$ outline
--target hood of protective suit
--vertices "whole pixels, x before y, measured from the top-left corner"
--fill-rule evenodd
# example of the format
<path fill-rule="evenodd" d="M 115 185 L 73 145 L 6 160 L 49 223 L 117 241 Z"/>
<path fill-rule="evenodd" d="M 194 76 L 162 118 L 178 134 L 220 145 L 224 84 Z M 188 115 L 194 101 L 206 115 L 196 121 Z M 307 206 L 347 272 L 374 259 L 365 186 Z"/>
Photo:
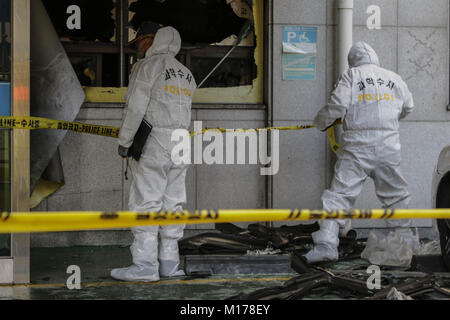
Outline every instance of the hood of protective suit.
<path fill-rule="evenodd" d="M 380 66 L 379 60 L 377 55 L 375 51 L 371 46 L 364 42 L 360 41 L 353 46 L 350 51 L 348 57 L 348 61 L 350 68 L 357 67 L 366 64 L 372 64 Z"/>
<path fill-rule="evenodd" d="M 157 54 L 168 54 L 177 55 L 181 47 L 181 38 L 179 33 L 175 28 L 168 26 L 170 27 L 165 27 L 158 30 L 156 34 L 152 45 L 146 53 L 146 57 Z"/>

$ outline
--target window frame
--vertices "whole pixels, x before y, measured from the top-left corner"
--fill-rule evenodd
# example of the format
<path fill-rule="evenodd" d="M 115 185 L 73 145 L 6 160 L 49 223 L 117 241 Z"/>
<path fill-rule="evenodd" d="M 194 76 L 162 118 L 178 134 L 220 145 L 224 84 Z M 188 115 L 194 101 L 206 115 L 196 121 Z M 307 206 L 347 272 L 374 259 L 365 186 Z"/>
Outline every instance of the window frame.
<path fill-rule="evenodd" d="M 126 102 L 124 98 L 127 88 L 123 85 L 127 82 L 124 78 L 127 70 L 127 55 L 135 53 L 132 49 L 127 47 L 128 39 L 128 29 L 123 21 L 128 21 L 129 17 L 128 0 L 116 0 L 116 40 L 114 44 L 96 43 L 83 43 L 63 42 L 63 46 L 69 55 L 96 54 L 114 53 L 120 55 L 120 62 L 119 67 L 120 80 L 119 87 L 96 87 L 94 86 L 84 87 L 86 96 L 85 103 L 117 103 L 122 104 Z M 255 27 L 256 43 L 253 51 L 253 55 L 257 69 L 257 75 L 251 85 L 233 87 L 201 88 L 197 90 L 194 96 L 193 103 L 206 108 L 218 104 L 226 106 L 231 104 L 238 105 L 237 108 L 241 108 L 247 105 L 257 105 L 258 110 L 263 106 L 264 84 L 263 78 L 264 74 L 264 36 L 263 32 L 264 24 L 264 0 L 253 0 L 253 13 L 255 21 Z M 220 53 L 226 53 L 232 46 L 209 46 L 208 49 L 212 53 L 212 57 L 223 57 Z M 197 48 L 191 50 L 182 48 L 182 54 L 185 60 L 181 63 L 189 64 L 188 58 L 191 54 L 185 53 L 190 51 L 197 56 L 205 55 L 211 57 L 204 49 L 200 49 L 204 52 L 196 52 Z M 230 56 L 230 58 L 238 58 L 249 54 L 244 47 L 238 46 Z M 202 79 L 196 79 L 198 84 Z"/>

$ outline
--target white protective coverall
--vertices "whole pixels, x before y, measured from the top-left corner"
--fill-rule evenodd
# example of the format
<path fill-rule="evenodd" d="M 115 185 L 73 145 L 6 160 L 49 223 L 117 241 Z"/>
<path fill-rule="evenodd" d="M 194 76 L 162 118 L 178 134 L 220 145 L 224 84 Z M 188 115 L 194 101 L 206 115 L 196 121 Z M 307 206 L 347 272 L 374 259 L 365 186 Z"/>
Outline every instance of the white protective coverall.
<path fill-rule="evenodd" d="M 127 93 L 127 104 L 119 137 L 119 146 L 130 147 L 143 117 L 152 125 L 153 129 L 145 145 L 139 162 L 131 161 L 133 179 L 130 190 L 129 203 L 129 210 L 138 212 L 181 211 L 186 199 L 185 181 L 187 165 L 176 165 L 171 158 L 171 152 L 176 143 L 171 141 L 172 132 L 176 129 L 188 129 L 190 125 L 192 97 L 196 88 L 196 83 L 190 71 L 174 58 L 181 48 L 181 39 L 178 31 L 171 27 L 165 27 L 158 30 L 152 46 L 148 50 L 144 59 L 139 60 L 133 68 Z M 183 271 L 178 270 L 179 264 L 178 240 L 183 237 L 184 225 L 137 227 L 131 229 L 135 239 L 130 249 L 133 257 L 133 265 L 127 268 L 115 269 L 110 273 L 113 278 L 128 281 L 138 280 L 145 281 L 158 281 L 160 276 L 165 277 L 184 275 Z"/>
<path fill-rule="evenodd" d="M 400 76 L 381 67 L 376 52 L 365 42 L 358 42 L 351 49 L 348 58 L 350 68 L 340 76 L 339 81 L 326 106 L 319 111 L 314 121 L 315 126 L 323 131 L 333 125 L 337 119 L 343 119 L 343 130 L 341 147 L 338 151 L 334 174 L 330 189 L 324 191 L 322 197 L 323 209 L 328 210 L 351 209 L 360 193 L 367 177 L 371 177 L 374 182 L 377 196 L 385 208 L 407 208 L 410 200 L 407 184 L 400 171 L 401 149 L 399 134 L 399 120 L 405 118 L 414 108 L 413 98 L 405 83 Z M 309 263 L 338 259 L 339 227 L 349 227 L 349 220 L 324 220 L 320 222 L 321 229 L 313 234 L 315 246 L 305 257 Z M 405 232 L 409 232 L 410 220 L 386 220 L 389 227 L 404 227 Z"/>

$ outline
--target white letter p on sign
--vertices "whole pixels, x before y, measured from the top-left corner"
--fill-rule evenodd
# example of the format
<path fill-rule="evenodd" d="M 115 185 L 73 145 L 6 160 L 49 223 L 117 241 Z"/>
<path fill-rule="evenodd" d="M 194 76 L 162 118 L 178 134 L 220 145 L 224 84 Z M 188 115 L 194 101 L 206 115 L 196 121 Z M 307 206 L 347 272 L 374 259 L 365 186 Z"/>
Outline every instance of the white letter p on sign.
<path fill-rule="evenodd" d="M 288 32 L 287 34 L 287 38 L 288 42 L 292 42 L 290 41 L 296 38 L 296 33 L 294 32 Z"/>

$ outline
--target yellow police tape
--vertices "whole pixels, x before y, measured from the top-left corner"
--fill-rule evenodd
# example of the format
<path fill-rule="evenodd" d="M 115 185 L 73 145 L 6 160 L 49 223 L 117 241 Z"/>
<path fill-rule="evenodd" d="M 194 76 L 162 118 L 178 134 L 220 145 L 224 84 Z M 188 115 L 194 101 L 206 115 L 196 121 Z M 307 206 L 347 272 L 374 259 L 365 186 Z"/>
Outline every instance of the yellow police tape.
<path fill-rule="evenodd" d="M 30 130 L 43 129 L 48 129 L 65 130 L 109 137 L 118 138 L 119 134 L 120 128 L 114 127 L 90 124 L 56 120 L 37 117 L 22 117 L 2 116 L 0 119 L 0 129 L 26 129 Z M 231 132 L 244 132 L 255 131 L 257 132 L 267 130 L 267 131 L 276 130 L 284 131 L 285 130 L 302 130 L 314 128 L 314 125 L 301 125 L 297 126 L 285 126 L 250 129 L 236 129 L 214 128 L 206 128 L 199 132 L 190 132 L 191 137 L 202 134 L 208 131 Z M 339 149 L 339 145 L 336 142 L 334 131 L 329 129 L 328 134 L 331 148 L 335 153 Z"/>
<path fill-rule="evenodd" d="M 116 127 L 98 125 L 74 122 L 65 121 L 36 117 L 23 117 L 13 116 L 6 117 L 2 116 L 0 119 L 0 129 L 26 129 L 30 130 L 43 129 L 50 129 L 74 131 L 74 132 L 85 133 L 109 137 L 118 138 L 119 134 L 120 128 Z"/>
<path fill-rule="evenodd" d="M 0 233 L 21 233 L 90 230 L 125 228 L 140 226 L 179 224 L 194 224 L 217 223 L 244 222 L 285 221 L 298 221 L 332 219 L 421 219 L 425 218 L 442 219 L 450 219 L 450 209 L 383 209 L 338 211 L 287 209 L 245 209 L 241 210 L 202 210 L 174 212 L 148 212 L 144 213 L 128 212 L 15 212 L 0 212 Z"/>
<path fill-rule="evenodd" d="M 206 128 L 201 131 L 195 132 L 190 132 L 191 136 L 194 136 L 202 134 L 208 131 L 218 131 L 223 133 L 232 132 L 255 132 L 266 131 L 277 130 L 281 131 L 290 130 L 303 130 L 307 129 L 314 128 L 314 125 L 300 125 L 298 126 L 271 127 L 261 128 L 239 129 L 214 128 Z"/>
<path fill-rule="evenodd" d="M 327 129 L 327 131 L 328 139 L 329 137 L 330 146 L 332 150 L 336 155 L 338 151 L 340 147 L 340 145 L 336 142 L 335 131 L 335 126 L 333 126 Z"/>

